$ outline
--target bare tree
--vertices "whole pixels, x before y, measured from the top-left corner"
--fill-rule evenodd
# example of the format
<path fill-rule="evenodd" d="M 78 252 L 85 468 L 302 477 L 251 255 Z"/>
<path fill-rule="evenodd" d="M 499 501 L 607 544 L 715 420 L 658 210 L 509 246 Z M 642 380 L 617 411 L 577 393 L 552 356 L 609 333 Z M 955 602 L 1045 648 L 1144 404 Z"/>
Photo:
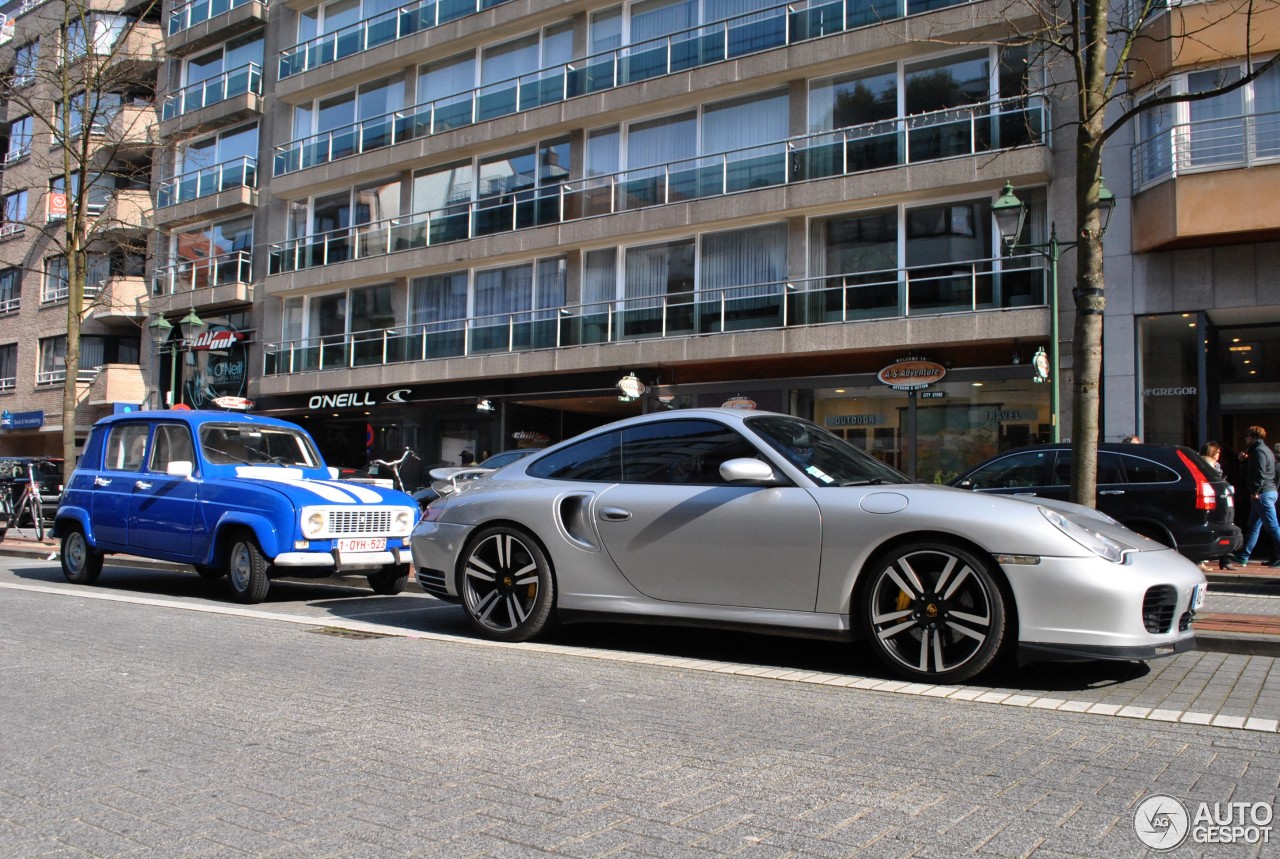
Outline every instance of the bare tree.
<path fill-rule="evenodd" d="M 9 243 L 0 252 L 3 262 L 37 274 L 66 297 L 66 342 L 62 434 L 65 480 L 75 465 L 76 412 L 83 398 L 79 383 L 82 323 L 109 300 L 103 279 L 116 259 L 129 259 L 134 266 L 145 258 L 145 232 L 151 175 L 151 143 L 156 122 L 156 64 L 160 54 L 153 27 L 159 18 L 158 0 L 145 0 L 125 7 L 96 0 L 51 0 L 23 14 L 15 39 L 0 52 L 0 66 L 9 69 L 2 83 L 11 128 L 6 170 L 30 175 L 27 212 L 5 211 L 8 229 L 22 228 L 25 241 Z"/>

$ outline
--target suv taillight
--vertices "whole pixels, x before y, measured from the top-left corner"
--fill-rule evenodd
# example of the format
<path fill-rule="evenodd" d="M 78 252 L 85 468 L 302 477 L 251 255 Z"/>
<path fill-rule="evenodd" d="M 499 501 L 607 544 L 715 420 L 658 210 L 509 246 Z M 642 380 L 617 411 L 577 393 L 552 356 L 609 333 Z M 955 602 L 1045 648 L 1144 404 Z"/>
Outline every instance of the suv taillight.
<path fill-rule="evenodd" d="M 1200 468 L 1182 451 L 1178 449 L 1177 454 L 1179 458 L 1187 468 L 1196 484 L 1196 509 L 1211 511 L 1216 509 L 1217 501 L 1216 492 L 1212 484 L 1204 475 Z"/>

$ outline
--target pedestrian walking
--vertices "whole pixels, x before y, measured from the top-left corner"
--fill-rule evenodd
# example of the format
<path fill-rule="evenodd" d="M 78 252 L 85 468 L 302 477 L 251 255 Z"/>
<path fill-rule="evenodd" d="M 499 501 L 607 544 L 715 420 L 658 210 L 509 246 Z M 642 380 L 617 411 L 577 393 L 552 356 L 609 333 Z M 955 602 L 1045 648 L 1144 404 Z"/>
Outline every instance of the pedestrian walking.
<path fill-rule="evenodd" d="M 1245 565 L 1256 546 L 1264 523 L 1280 555 L 1280 524 L 1277 520 L 1276 509 L 1277 498 L 1276 469 L 1276 456 L 1266 442 L 1267 432 L 1262 426 L 1250 426 L 1245 433 L 1245 451 L 1241 455 L 1245 462 L 1244 490 L 1249 494 L 1252 503 L 1243 548 L 1232 562 Z M 1268 565 L 1274 567 L 1280 567 L 1280 556 Z"/>
<path fill-rule="evenodd" d="M 1200 449 L 1199 453 L 1212 468 L 1219 479 L 1225 479 L 1224 471 L 1220 461 L 1221 453 L 1221 446 L 1215 441 L 1211 441 L 1205 443 Z M 1225 570 L 1235 569 L 1230 554 L 1225 554 L 1217 559 L 1219 568 Z M 1209 572 L 1212 568 L 1212 561 L 1206 561 L 1201 563 L 1202 570 Z"/>

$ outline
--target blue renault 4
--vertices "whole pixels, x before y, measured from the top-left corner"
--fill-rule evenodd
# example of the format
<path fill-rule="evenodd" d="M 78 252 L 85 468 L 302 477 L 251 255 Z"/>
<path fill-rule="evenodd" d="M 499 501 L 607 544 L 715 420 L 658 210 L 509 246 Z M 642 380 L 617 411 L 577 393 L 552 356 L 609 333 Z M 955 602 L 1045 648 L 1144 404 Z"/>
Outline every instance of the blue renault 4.
<path fill-rule="evenodd" d="M 101 573 L 104 555 L 120 553 L 192 565 L 200 575 L 211 578 L 227 577 L 233 598 L 242 603 L 261 603 L 273 577 L 324 577 L 349 574 L 365 576 L 376 594 L 395 594 L 404 590 L 410 570 L 410 535 L 419 511 L 413 499 L 401 491 L 335 479 L 306 430 L 280 419 L 227 412 L 173 410 L 127 413 L 96 422 L 57 511 L 54 534 L 61 539 L 61 563 L 65 577 L 73 583 L 92 584 Z"/>

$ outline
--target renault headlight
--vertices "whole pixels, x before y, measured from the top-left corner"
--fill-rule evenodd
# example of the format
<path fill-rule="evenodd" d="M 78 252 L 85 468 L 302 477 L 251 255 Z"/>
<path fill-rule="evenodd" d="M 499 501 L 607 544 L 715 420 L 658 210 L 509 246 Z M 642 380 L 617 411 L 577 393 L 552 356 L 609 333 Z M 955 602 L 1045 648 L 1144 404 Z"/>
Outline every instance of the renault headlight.
<path fill-rule="evenodd" d="M 409 532 L 414 524 L 412 511 L 405 509 L 398 509 L 394 515 L 395 531 L 400 534 L 405 534 Z"/>
<path fill-rule="evenodd" d="M 316 510 L 304 511 L 302 519 L 302 527 L 303 535 L 309 539 L 317 539 L 326 527 L 326 517 L 323 511 Z"/>
<path fill-rule="evenodd" d="M 1125 547 L 1108 537 L 1074 522 L 1056 511 L 1043 507 L 1038 507 L 1041 513 L 1048 521 L 1073 540 L 1099 557 L 1114 563 L 1122 563 Z"/>

